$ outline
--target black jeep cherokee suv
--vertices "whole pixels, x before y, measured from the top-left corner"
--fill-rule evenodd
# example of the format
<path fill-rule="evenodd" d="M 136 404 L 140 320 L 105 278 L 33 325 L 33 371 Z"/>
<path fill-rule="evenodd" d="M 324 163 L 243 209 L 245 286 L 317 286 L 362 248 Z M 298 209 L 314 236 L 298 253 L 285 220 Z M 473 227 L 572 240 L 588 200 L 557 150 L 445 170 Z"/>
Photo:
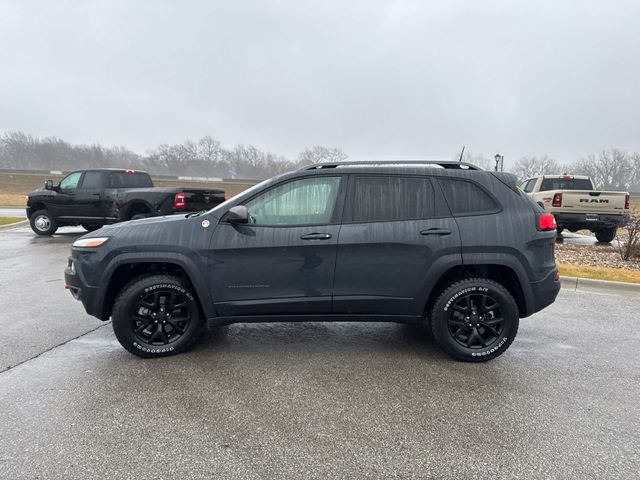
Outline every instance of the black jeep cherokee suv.
<path fill-rule="evenodd" d="M 454 358 L 469 361 L 484 361 L 501 355 L 515 339 L 520 318 L 529 316 L 554 302 L 561 286 L 554 259 L 555 220 L 516 188 L 515 176 L 484 171 L 467 164 L 455 162 L 349 162 L 314 165 L 267 180 L 205 213 L 151 218 L 104 227 L 75 241 L 65 274 L 66 286 L 83 304 L 88 313 L 102 320 L 112 318 L 115 335 L 126 350 L 142 357 L 158 357 L 181 352 L 194 343 L 205 324 L 281 321 L 388 321 L 421 323 L 431 330 L 436 343 Z"/>

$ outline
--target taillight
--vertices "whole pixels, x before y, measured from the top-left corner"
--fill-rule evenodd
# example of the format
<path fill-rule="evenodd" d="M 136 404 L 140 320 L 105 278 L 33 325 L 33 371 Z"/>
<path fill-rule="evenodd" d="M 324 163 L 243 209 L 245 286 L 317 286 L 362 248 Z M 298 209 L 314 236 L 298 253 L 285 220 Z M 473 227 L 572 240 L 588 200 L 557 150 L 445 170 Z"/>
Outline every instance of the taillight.
<path fill-rule="evenodd" d="M 186 206 L 186 202 L 185 193 L 176 193 L 174 197 L 174 209 L 184 209 Z"/>
<path fill-rule="evenodd" d="M 553 195 L 552 206 L 554 207 L 561 207 L 562 205 L 562 193 L 557 193 Z"/>
<path fill-rule="evenodd" d="M 630 194 L 626 194 L 625 199 L 625 204 L 624 208 L 627 209 L 631 208 L 630 207 Z"/>
<path fill-rule="evenodd" d="M 539 215 L 538 220 L 538 229 L 544 231 L 549 230 L 553 230 L 557 229 L 556 219 L 552 213 L 544 213 Z"/>
<path fill-rule="evenodd" d="M 554 276 L 554 281 L 556 282 L 560 281 L 560 276 L 559 272 L 556 271 L 555 275 Z"/>

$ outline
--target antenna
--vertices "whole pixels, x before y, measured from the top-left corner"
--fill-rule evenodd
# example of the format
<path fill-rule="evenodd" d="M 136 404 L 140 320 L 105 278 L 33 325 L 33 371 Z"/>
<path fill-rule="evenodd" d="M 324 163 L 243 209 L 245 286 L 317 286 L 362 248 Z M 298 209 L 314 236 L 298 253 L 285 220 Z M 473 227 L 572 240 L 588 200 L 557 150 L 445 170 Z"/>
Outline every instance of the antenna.
<path fill-rule="evenodd" d="M 464 153 L 466 146 L 463 146 L 459 159 L 459 162 L 462 162 Z"/>

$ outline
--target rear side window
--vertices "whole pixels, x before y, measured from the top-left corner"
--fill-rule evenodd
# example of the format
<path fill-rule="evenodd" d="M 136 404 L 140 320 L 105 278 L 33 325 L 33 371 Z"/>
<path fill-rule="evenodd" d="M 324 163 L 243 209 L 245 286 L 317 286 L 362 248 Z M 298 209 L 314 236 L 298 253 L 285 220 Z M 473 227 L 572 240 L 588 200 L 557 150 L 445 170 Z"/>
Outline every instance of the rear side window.
<path fill-rule="evenodd" d="M 474 183 L 468 181 L 453 179 L 440 179 L 439 181 L 445 194 L 446 199 L 449 206 L 454 215 L 482 214 L 496 212 L 499 208 L 495 201 L 482 189 Z"/>
<path fill-rule="evenodd" d="M 102 173 L 95 171 L 89 171 L 85 173 L 82 182 L 81 189 L 98 189 L 102 187 Z"/>
<path fill-rule="evenodd" d="M 378 176 L 364 177 L 360 176 L 354 178 L 351 214 L 351 222 L 372 222 L 402 220 L 428 218 L 437 216 L 437 209 L 434 189 L 429 179 L 424 177 Z"/>
<path fill-rule="evenodd" d="M 153 187 L 153 184 L 149 175 L 145 173 L 139 172 L 130 173 L 126 172 L 112 172 L 110 175 L 110 188 L 142 188 Z"/>
<path fill-rule="evenodd" d="M 590 179 L 575 179 L 571 178 L 567 179 L 559 178 L 545 178 L 542 182 L 540 191 L 561 190 L 592 190 L 593 188 Z"/>

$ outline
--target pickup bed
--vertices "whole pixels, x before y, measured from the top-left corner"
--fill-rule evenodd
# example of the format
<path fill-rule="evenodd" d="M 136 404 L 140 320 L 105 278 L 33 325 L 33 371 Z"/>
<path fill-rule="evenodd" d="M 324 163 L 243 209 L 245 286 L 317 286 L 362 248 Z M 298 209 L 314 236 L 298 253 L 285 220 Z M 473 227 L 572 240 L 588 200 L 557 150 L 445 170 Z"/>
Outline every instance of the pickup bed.
<path fill-rule="evenodd" d="M 154 187 L 151 177 L 145 172 L 126 169 L 89 169 L 72 172 L 62 179 L 56 187 L 51 180 L 45 181 L 44 189 L 33 191 L 28 195 L 26 212 L 33 230 L 37 235 L 53 235 L 59 226 L 80 225 L 91 232 L 107 224 L 154 216 L 193 212 L 211 209 L 225 200 L 225 191 L 220 189 L 188 188 L 160 188 Z"/>
<path fill-rule="evenodd" d="M 610 242 L 615 238 L 617 227 L 624 225 L 629 208 L 629 193 L 616 191 L 599 191 L 594 189 L 592 179 L 587 176 L 559 175 L 545 175 L 531 178 L 524 181 L 519 187 L 547 211 L 554 214 L 558 228 L 559 235 L 565 228 L 573 232 L 584 229 L 594 232 L 598 241 L 603 242 Z"/>

